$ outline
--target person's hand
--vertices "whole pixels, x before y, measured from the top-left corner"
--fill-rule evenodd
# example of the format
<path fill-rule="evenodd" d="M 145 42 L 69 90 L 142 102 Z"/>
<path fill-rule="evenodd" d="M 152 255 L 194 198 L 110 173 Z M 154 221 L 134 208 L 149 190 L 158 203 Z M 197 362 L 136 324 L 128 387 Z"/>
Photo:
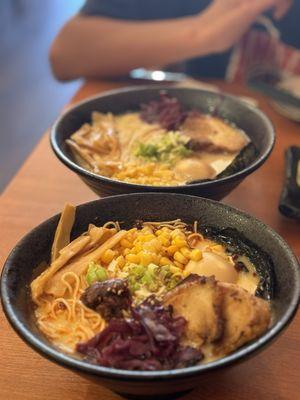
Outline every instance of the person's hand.
<path fill-rule="evenodd" d="M 234 45 L 255 21 L 257 17 L 266 11 L 273 10 L 275 19 L 279 19 L 285 15 L 293 2 L 293 0 L 225 0 L 214 0 L 201 16 L 205 15 L 210 31 L 210 37 L 212 45 L 214 51 L 218 52 L 227 50 Z"/>
<path fill-rule="evenodd" d="M 274 17 L 279 19 L 283 17 L 287 13 L 293 2 L 293 0 L 239 0 L 213 0 L 211 6 L 208 8 L 214 9 L 219 12 L 229 12 L 235 9 L 247 11 L 251 14 L 259 15 L 269 9 L 274 9 Z"/>
<path fill-rule="evenodd" d="M 278 20 L 285 16 L 287 12 L 288 12 L 294 1 L 295 0 L 283 0 L 285 1 L 280 1 L 275 7 L 273 14 L 274 18 Z"/>

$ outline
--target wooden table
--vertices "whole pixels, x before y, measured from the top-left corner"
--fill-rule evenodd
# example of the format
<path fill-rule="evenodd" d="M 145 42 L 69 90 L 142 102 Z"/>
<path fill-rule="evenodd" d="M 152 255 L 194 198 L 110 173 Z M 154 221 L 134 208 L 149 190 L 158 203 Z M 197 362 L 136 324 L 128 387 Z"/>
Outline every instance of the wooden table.
<path fill-rule="evenodd" d="M 25 233 L 43 220 L 60 211 L 66 201 L 76 204 L 96 199 L 96 195 L 82 183 L 78 177 L 66 168 L 55 158 L 50 149 L 48 135 L 46 134 L 7 188 L 0 200 L 0 265 L 2 265 L 10 250 Z M 214 373 L 210 378 L 206 378 L 199 389 L 185 396 L 186 400 L 206 399 L 221 400 L 233 399 L 238 400 L 260 399 L 269 400 L 300 400 L 300 318 L 299 313 L 295 320 L 277 342 L 253 359 L 231 369 Z M 0 332 L 1 336 L 0 351 L 1 368 L 0 377 L 0 400 L 23 400 L 46 399 L 51 400 L 117 399 L 121 398 L 100 385 L 86 381 L 71 371 L 51 363 L 40 356 L 24 344 L 11 329 L 2 313 L 0 313 Z M 290 245 L 298 257 L 300 256 L 300 223 L 286 219 L 278 213 L 277 206 L 283 180 L 284 151 L 289 145 L 296 144 L 300 145 L 300 125 L 291 122 L 275 113 L 263 97 L 255 95 L 261 107 L 273 121 L 278 134 L 275 148 L 270 158 L 265 165 L 249 177 L 231 194 L 226 198 L 225 202 L 253 214 L 274 228 Z M 118 84 L 99 82 L 88 82 L 78 92 L 72 102 L 76 102 L 87 96 L 118 86 Z M 232 93 L 255 96 L 245 89 L 220 83 L 220 87 Z"/>

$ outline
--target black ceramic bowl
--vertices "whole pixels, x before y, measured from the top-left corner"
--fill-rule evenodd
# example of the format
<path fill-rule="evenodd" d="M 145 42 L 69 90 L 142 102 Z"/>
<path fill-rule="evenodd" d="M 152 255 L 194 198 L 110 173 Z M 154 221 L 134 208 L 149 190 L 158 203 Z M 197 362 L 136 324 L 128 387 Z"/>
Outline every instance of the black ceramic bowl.
<path fill-rule="evenodd" d="M 257 108 L 251 106 L 237 97 L 204 91 L 200 89 L 145 86 L 119 89 L 111 91 L 86 100 L 78 104 L 60 117 L 54 125 L 51 132 L 51 145 L 56 155 L 65 165 L 76 173 L 93 191 L 102 196 L 118 194 L 144 192 L 166 192 L 179 193 L 200 196 L 220 200 L 230 192 L 246 177 L 262 165 L 271 153 L 275 139 L 274 129 L 269 119 Z M 65 142 L 82 124 L 90 121 L 92 111 L 123 113 L 128 111 L 137 110 L 140 104 L 158 98 L 161 90 L 165 90 L 169 95 L 177 97 L 186 109 L 194 108 L 205 113 L 213 113 L 234 123 L 245 131 L 258 150 L 257 154 L 250 164 L 229 176 L 208 182 L 203 182 L 189 185 L 171 186 L 152 186 L 133 184 L 115 180 L 87 171 L 74 162 L 72 155 Z"/>
<path fill-rule="evenodd" d="M 275 283 L 272 304 L 274 318 L 270 329 L 261 337 L 222 359 L 207 364 L 169 371 L 145 372 L 118 370 L 93 365 L 67 355 L 55 349 L 39 331 L 35 325 L 32 305 L 28 288 L 36 266 L 50 257 L 50 250 L 59 215 L 54 216 L 37 227 L 24 237 L 11 252 L 3 269 L 1 286 L 3 309 L 12 326 L 21 337 L 25 341 L 43 356 L 54 362 L 82 373 L 117 392 L 141 395 L 154 395 L 185 391 L 200 385 L 204 374 L 213 374 L 216 369 L 223 368 L 243 360 L 261 350 L 275 338 L 291 321 L 296 311 L 299 299 L 300 286 L 299 265 L 294 255 L 285 242 L 271 229 L 256 219 L 242 212 L 220 203 L 192 196 L 186 196 L 175 194 L 134 194 L 107 198 L 82 205 L 77 208 L 75 225 L 71 236 L 75 237 L 85 231 L 89 223 L 102 224 L 109 220 L 125 221 L 128 226 L 137 219 L 148 220 L 171 220 L 179 217 L 188 223 L 198 219 L 203 225 L 211 225 L 217 228 L 228 227 L 235 228 L 255 245 L 260 247 L 272 258 Z"/>

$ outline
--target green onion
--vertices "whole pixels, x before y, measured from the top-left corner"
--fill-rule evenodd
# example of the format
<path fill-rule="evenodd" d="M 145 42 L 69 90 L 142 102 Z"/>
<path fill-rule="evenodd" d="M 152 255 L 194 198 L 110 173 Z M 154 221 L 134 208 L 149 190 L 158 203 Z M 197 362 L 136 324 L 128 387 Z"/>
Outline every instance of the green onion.
<path fill-rule="evenodd" d="M 95 282 L 99 281 L 103 281 L 107 279 L 108 279 L 108 277 L 106 269 L 101 266 L 101 265 L 94 262 L 90 262 L 88 266 L 88 268 L 86 276 L 86 280 L 88 284 L 89 285 L 90 285 Z"/>
<path fill-rule="evenodd" d="M 88 284 L 89 285 L 90 285 L 95 282 L 97 281 L 97 276 L 95 271 L 93 269 L 92 271 L 88 271 L 87 275 L 86 276 L 86 280 Z"/>
<path fill-rule="evenodd" d="M 107 280 L 108 277 L 105 268 L 104 268 L 100 266 L 99 266 L 97 270 L 96 271 L 97 279 L 98 281 L 102 281 Z"/>
<path fill-rule="evenodd" d="M 182 270 L 174 266 L 159 266 L 151 262 L 147 267 L 145 266 L 134 264 L 133 263 L 126 266 L 123 270 L 125 274 L 123 277 L 127 279 L 131 292 L 133 293 L 143 288 L 151 292 L 156 292 L 164 287 L 168 290 L 174 287 L 182 278 Z"/>
<path fill-rule="evenodd" d="M 143 158 L 147 160 L 169 162 L 174 162 L 179 159 L 190 155 L 192 151 L 186 147 L 187 141 L 188 143 L 188 138 L 181 133 L 177 132 L 170 131 L 160 136 L 153 142 L 153 138 L 149 143 L 139 143 L 139 144 L 135 152 L 135 156 Z"/>
<path fill-rule="evenodd" d="M 136 155 L 140 157 L 147 158 L 157 158 L 158 160 L 159 155 L 157 146 L 154 145 L 149 143 L 149 144 L 140 143 L 140 144 L 136 152 Z"/>

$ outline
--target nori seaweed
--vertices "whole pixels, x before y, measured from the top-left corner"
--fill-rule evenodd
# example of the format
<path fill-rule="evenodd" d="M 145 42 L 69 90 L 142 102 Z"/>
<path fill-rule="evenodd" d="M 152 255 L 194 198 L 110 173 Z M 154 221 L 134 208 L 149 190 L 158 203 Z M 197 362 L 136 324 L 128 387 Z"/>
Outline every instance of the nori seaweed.
<path fill-rule="evenodd" d="M 239 171 L 244 169 L 252 163 L 257 157 L 259 152 L 255 146 L 251 141 L 248 145 L 243 148 L 228 167 L 214 178 L 210 179 L 194 180 L 187 183 L 187 185 L 192 184 L 199 183 L 203 183 L 218 180 L 218 179 L 230 176 L 238 172 Z"/>
<path fill-rule="evenodd" d="M 251 142 L 246 146 L 245 146 L 226 169 L 219 174 L 217 175 L 216 179 L 221 178 L 227 177 L 245 168 L 251 164 L 257 157 L 258 155 L 258 151 L 254 144 Z"/>
<path fill-rule="evenodd" d="M 229 254 L 235 254 L 248 257 L 250 261 L 254 264 L 256 271 L 260 278 L 260 282 L 255 294 L 260 297 L 270 301 L 273 297 L 274 282 L 275 280 L 273 271 L 274 269 L 273 263 L 270 257 L 267 253 L 245 237 L 245 236 L 233 228 L 219 228 L 208 226 L 200 226 L 199 229 L 203 236 L 225 246 L 226 249 Z"/>

